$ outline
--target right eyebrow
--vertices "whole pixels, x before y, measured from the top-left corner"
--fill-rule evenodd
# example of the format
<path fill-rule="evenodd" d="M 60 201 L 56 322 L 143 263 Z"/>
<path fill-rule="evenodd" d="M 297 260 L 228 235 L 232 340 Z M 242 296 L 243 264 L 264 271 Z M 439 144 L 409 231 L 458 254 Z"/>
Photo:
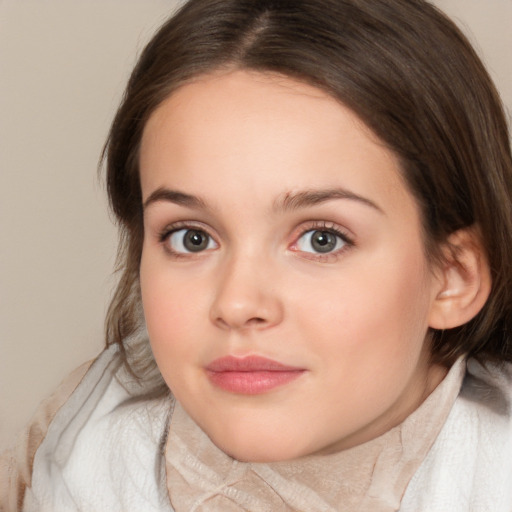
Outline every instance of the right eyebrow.
<path fill-rule="evenodd" d="M 175 190 L 169 189 L 164 187 L 160 187 L 152 192 L 143 204 L 143 210 L 146 210 L 150 205 L 160 201 L 169 202 L 186 207 L 198 209 L 207 209 L 206 203 L 199 197 Z"/>
<path fill-rule="evenodd" d="M 333 189 L 315 189 L 300 191 L 294 193 L 288 192 L 279 200 L 274 203 L 274 210 L 295 210 L 309 207 L 329 201 L 333 200 L 346 199 L 358 202 L 375 210 L 384 215 L 384 211 L 374 202 L 369 199 L 355 193 L 347 189 L 341 188 L 335 188 Z"/>

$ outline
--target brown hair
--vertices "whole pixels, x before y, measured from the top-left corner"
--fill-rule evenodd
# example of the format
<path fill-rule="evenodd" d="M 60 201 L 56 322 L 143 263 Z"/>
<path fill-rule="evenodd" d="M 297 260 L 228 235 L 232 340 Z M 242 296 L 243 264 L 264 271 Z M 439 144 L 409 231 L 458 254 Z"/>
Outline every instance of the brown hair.
<path fill-rule="evenodd" d="M 478 316 L 462 327 L 441 332 L 432 331 L 433 353 L 437 360 L 449 365 L 460 353 L 495 360 L 512 360 L 511 328 L 512 252 L 512 165 L 507 124 L 497 91 L 472 47 L 457 27 L 432 5 L 422 0 L 190 0 L 162 26 L 143 52 L 131 76 L 123 100 L 115 118 L 104 152 L 107 163 L 107 185 L 111 206 L 119 222 L 121 235 L 119 258 L 122 274 L 107 317 L 107 343 L 119 343 L 123 348 L 142 325 L 138 277 L 143 235 L 143 216 L 138 164 L 139 145 L 146 121 L 159 104 L 178 87 L 200 75 L 225 68 L 278 73 L 315 85 L 352 109 L 400 158 L 404 177 L 422 209 L 426 250 L 430 257 L 439 257 L 439 248 L 450 234 L 463 227 L 478 226 L 494 280 L 490 298 Z M 142 374 L 154 364 L 151 356 L 135 353 L 125 354 L 130 366 Z"/>

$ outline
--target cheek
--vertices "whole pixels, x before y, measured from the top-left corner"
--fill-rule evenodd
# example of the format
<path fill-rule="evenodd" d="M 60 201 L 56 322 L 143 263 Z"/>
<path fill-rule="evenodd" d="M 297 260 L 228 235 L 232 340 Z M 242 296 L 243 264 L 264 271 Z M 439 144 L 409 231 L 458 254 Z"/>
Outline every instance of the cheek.
<path fill-rule="evenodd" d="M 179 285 L 175 279 L 171 279 L 159 272 L 153 267 L 147 272 L 143 271 L 141 266 L 141 289 L 144 312 L 151 348 L 156 362 L 160 372 L 167 385 L 178 398 L 183 392 L 183 388 L 187 391 L 186 383 L 196 383 L 201 382 L 193 371 L 201 361 L 200 339 L 204 339 L 197 330 L 197 320 L 200 314 L 199 296 L 194 291 L 191 285 L 184 287 Z"/>
<path fill-rule="evenodd" d="M 145 259 L 143 254 L 140 272 L 140 280 L 143 308 L 148 332 L 152 349 L 158 364 L 165 378 L 165 369 L 161 365 L 171 365 L 177 358 L 188 357 L 194 348 L 197 336 L 194 330 L 198 318 L 204 317 L 204 312 L 206 296 L 204 292 L 204 281 L 189 279 L 184 280 L 179 278 L 179 274 L 169 272 L 165 263 L 161 264 L 157 261 Z"/>
<path fill-rule="evenodd" d="M 315 340 L 316 349 L 333 353 L 339 360 L 350 360 L 351 364 L 361 361 L 384 359 L 398 362 L 419 353 L 422 347 L 427 328 L 430 301 L 426 268 L 421 251 L 408 256 L 380 258 L 345 269 L 324 282 L 322 286 L 312 286 L 307 301 L 301 302 L 296 298 L 296 323 Z M 291 296 L 304 297 L 297 289 Z"/>

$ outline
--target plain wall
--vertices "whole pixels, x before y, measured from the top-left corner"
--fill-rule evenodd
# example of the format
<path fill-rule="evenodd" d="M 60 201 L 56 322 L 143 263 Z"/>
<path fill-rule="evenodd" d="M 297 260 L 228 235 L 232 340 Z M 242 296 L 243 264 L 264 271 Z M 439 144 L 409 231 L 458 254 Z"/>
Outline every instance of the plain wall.
<path fill-rule="evenodd" d="M 129 73 L 142 46 L 175 6 L 176 2 L 168 0 L 102 0 L 82 2 L 70 0 L 0 0 L 0 450 L 12 441 L 13 436 L 29 419 L 39 402 L 55 388 L 64 376 L 81 363 L 95 356 L 102 349 L 104 316 L 115 278 L 112 274 L 115 257 L 116 233 L 108 215 L 103 187 L 95 172 L 103 143 Z M 437 4 L 453 16 L 466 31 L 489 67 L 507 105 L 512 107 L 512 71 L 510 61 L 512 53 L 512 0 L 437 0 Z"/>

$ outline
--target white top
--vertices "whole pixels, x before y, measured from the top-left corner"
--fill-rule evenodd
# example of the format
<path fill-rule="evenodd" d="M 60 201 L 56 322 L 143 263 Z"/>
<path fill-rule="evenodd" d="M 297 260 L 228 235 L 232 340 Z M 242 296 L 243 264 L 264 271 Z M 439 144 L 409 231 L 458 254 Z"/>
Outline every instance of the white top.
<path fill-rule="evenodd" d="M 351 500 L 328 501 L 323 494 L 315 498 L 315 485 L 289 483 L 283 477 L 294 463 L 253 464 L 234 461 L 218 449 L 170 396 L 155 398 L 133 397 L 121 383 L 121 363 L 117 347 L 112 346 L 95 361 L 78 387 L 54 418 L 35 456 L 32 483 L 25 496 L 25 511 L 93 512 L 97 511 L 122 512 L 158 511 L 191 512 L 191 508 L 200 511 L 325 511 L 346 510 L 420 512 L 512 512 L 512 373 L 510 365 L 485 368 L 470 360 L 461 389 L 465 369 L 464 360 L 459 360 L 425 403 L 399 426 L 379 438 L 347 452 L 308 461 L 298 469 L 310 472 L 312 483 L 316 477 L 334 482 L 327 492 L 329 499 L 344 494 L 335 488 L 337 479 L 349 479 L 352 472 L 344 470 L 347 461 L 355 466 L 355 480 L 366 461 L 360 457 L 372 457 L 367 485 L 360 486 L 365 493 L 357 508 L 344 506 Z M 193 499 L 209 487 L 211 495 L 219 498 L 200 502 Z M 426 428 L 430 415 L 441 417 L 439 429 Z M 398 468 L 407 479 L 401 485 L 395 485 Z M 446 415 L 440 416 L 437 409 L 448 406 Z M 233 468 L 240 472 L 242 480 L 238 482 Z M 225 486 L 227 476 L 235 479 Z M 368 492 L 378 495 L 368 500 Z M 223 474 L 222 463 L 229 469 Z"/>

